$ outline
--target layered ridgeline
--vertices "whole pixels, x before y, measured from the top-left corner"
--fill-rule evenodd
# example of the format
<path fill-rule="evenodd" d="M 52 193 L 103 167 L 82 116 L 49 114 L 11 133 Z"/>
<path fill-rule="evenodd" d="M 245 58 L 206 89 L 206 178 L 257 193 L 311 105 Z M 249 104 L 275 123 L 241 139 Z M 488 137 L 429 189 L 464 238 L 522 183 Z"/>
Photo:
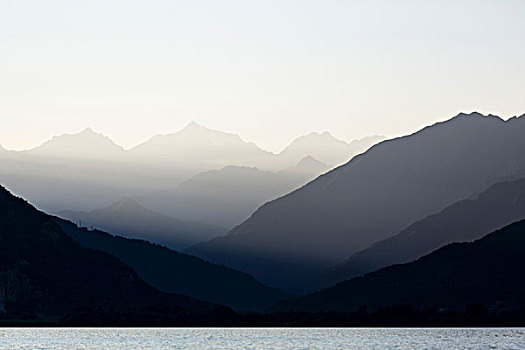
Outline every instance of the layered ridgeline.
<path fill-rule="evenodd" d="M 27 151 L 0 151 L 0 181 L 8 188 L 46 212 L 57 212 L 61 210 L 89 211 L 106 205 L 125 197 L 134 197 L 167 189 L 172 189 L 191 177 L 205 171 L 221 169 L 228 166 L 250 167 L 277 172 L 296 165 L 300 160 L 310 155 L 309 152 L 319 148 L 327 151 L 323 154 L 347 160 L 372 145 L 375 137 L 348 144 L 331 137 L 324 137 L 320 140 L 308 136 L 297 139 L 290 146 L 294 152 L 285 151 L 283 156 L 266 151 L 249 142 L 244 141 L 237 135 L 209 129 L 192 122 L 180 131 L 166 135 L 158 135 L 129 150 L 125 150 L 107 137 L 88 128 L 80 133 L 57 136 L 34 149 Z M 331 164 L 331 159 L 315 158 L 322 163 Z M 173 216 L 187 220 L 179 215 Z"/>
<path fill-rule="evenodd" d="M 222 322 L 221 318 L 227 319 L 229 314 L 225 307 L 219 307 L 187 297 L 172 295 L 160 292 L 146 284 L 133 270 L 116 258 L 107 254 L 82 247 L 69 238 L 49 216 L 37 210 L 21 199 L 13 196 L 1 186 L 0 188 L 0 322 L 10 324 L 22 322 L 68 322 L 90 324 L 100 322 L 104 324 L 154 324 L 162 320 L 166 324 L 206 324 Z M 108 318 L 100 319 L 100 315 L 107 315 Z"/>
<path fill-rule="evenodd" d="M 291 290 L 299 290 L 301 283 L 379 240 L 392 236 L 413 223 L 485 188 L 495 179 L 514 178 L 525 174 L 525 118 L 514 118 L 504 121 L 498 117 L 474 113 L 459 115 L 445 122 L 438 123 L 411 135 L 382 142 L 343 165 L 321 176 L 298 190 L 262 206 L 247 220 L 225 236 L 192 247 L 189 251 L 206 259 L 247 271 L 263 282 Z"/>
<path fill-rule="evenodd" d="M 323 273 L 320 278 L 310 285 L 310 290 L 328 287 L 338 282 L 371 272 L 390 265 L 409 262 L 427 254 L 447 244 L 454 242 L 465 242 L 474 240 L 518 220 L 525 219 L 525 179 L 501 182 L 493 185 L 478 196 L 459 201 L 439 212 L 415 223 L 394 236 L 378 242 L 368 248 L 356 253 L 342 263 Z"/>
<path fill-rule="evenodd" d="M 202 300 L 228 306 L 238 310 L 263 310 L 290 295 L 275 289 L 261 284 L 248 274 L 231 269 L 224 266 L 210 263 L 196 257 L 180 253 L 158 245 L 152 244 L 146 241 L 115 236 L 102 231 L 79 228 L 71 222 L 56 217 L 52 219 L 77 243 L 88 248 L 99 250 L 115 256 L 135 270 L 141 278 L 149 284 L 165 292 L 187 295 Z"/>
<path fill-rule="evenodd" d="M 291 164 L 299 162 L 306 154 L 332 167 L 340 165 L 349 161 L 352 157 L 365 151 L 373 145 L 384 140 L 384 136 L 371 136 L 356 140 L 354 140 L 349 143 L 338 139 L 328 132 L 319 133 L 315 132 L 306 135 L 300 136 L 278 154 L 281 164 Z"/>
<path fill-rule="evenodd" d="M 142 206 L 133 199 L 128 198 L 117 201 L 106 207 L 88 212 L 70 211 L 61 211 L 57 215 L 65 219 L 75 222 L 80 226 L 98 229 L 127 237 L 143 239 L 163 245 L 175 250 L 179 250 L 189 246 L 225 234 L 226 230 L 220 227 L 202 224 L 195 222 L 179 220 L 156 212 Z"/>
<path fill-rule="evenodd" d="M 452 243 L 411 263 L 387 267 L 375 272 L 340 283 L 328 289 L 296 299 L 284 301 L 273 309 L 284 311 L 306 311 L 310 312 L 321 311 L 353 312 L 363 307 L 372 310 L 385 307 L 411 305 L 418 309 L 430 308 L 463 311 L 467 305 L 481 304 L 489 310 L 500 311 L 522 310 L 525 305 L 525 280 L 522 275 L 525 268 L 525 221 L 520 221 L 488 235 L 472 243 Z"/>
<path fill-rule="evenodd" d="M 232 228 L 246 219 L 260 206 L 266 202 L 283 195 L 301 186 L 329 169 L 329 167 L 311 157 L 306 157 L 294 166 L 278 172 L 264 171 L 256 168 L 233 166 L 229 166 L 219 170 L 212 170 L 195 175 L 177 187 L 152 193 L 137 198 L 138 201 L 148 207 L 168 215 L 183 217 L 187 220 L 194 220 L 224 227 Z"/>

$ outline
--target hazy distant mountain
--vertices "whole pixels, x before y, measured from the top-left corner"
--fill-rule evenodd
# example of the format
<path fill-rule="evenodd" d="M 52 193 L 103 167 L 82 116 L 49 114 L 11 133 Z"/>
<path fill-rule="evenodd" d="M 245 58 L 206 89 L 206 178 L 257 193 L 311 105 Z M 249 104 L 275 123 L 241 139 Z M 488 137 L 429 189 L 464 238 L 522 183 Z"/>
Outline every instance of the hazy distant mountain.
<path fill-rule="evenodd" d="M 2 322 L 74 322 L 106 324 L 154 324 L 161 320 L 166 324 L 203 324 L 211 321 L 220 322 L 217 317 L 225 308 L 216 306 L 187 297 L 165 294 L 149 286 L 132 270 L 114 256 L 82 247 L 69 238 L 50 217 L 38 211 L 21 199 L 13 196 L 0 186 L 0 268 L 0 317 Z M 108 318 L 102 319 L 96 315 L 110 313 Z"/>
<path fill-rule="evenodd" d="M 270 165 L 274 156 L 272 153 L 262 150 L 253 143 L 244 141 L 237 135 L 213 130 L 202 126 L 192 121 L 184 129 L 172 134 L 154 136 L 149 140 L 129 150 L 131 156 L 147 158 L 148 162 L 161 162 L 173 164 L 183 167 L 189 167 L 197 169 L 215 169 L 230 165 L 257 166 Z"/>
<path fill-rule="evenodd" d="M 38 147 L 28 151 L 12 151 L 0 152 L 0 181 L 13 192 L 26 198 L 39 208 L 49 212 L 55 212 L 64 208 L 83 211 L 102 206 L 119 198 L 132 196 L 157 190 L 181 182 L 196 172 L 165 166 L 161 164 L 145 164 L 130 158 L 126 151 L 116 144 L 106 136 L 96 133 L 89 128 L 80 133 L 56 136 Z"/>
<path fill-rule="evenodd" d="M 525 218 L 525 178 L 515 181 L 503 182 L 493 185 L 477 197 L 459 201 L 439 212 L 415 223 L 394 236 L 378 242 L 368 248 L 356 253 L 348 259 L 323 274 L 321 279 L 311 286 L 312 288 L 327 287 L 341 281 L 373 271 L 390 265 L 409 262 L 429 253 L 449 243 L 471 241 L 479 238 L 511 223 Z"/>
<path fill-rule="evenodd" d="M 261 205 L 268 201 L 283 195 L 303 185 L 324 171 L 328 170 L 328 167 L 312 158 L 306 158 L 294 167 L 276 173 L 248 167 L 229 166 L 222 169 L 204 172 L 196 175 L 175 188 L 155 192 L 149 195 L 138 197 L 138 201 L 144 205 L 158 211 L 169 215 L 181 217 L 187 219 L 230 228 L 246 219 Z"/>
<path fill-rule="evenodd" d="M 330 166 L 326 164 L 319 161 L 311 156 L 306 156 L 297 163 L 296 165 L 283 170 L 279 173 L 288 174 L 305 174 L 314 176 L 315 175 L 319 175 L 329 170 Z"/>
<path fill-rule="evenodd" d="M 371 136 L 356 140 L 349 143 L 336 138 L 328 132 L 319 133 L 313 132 L 309 134 L 301 136 L 295 140 L 281 152 L 278 156 L 281 162 L 289 164 L 293 164 L 307 156 L 311 156 L 320 161 L 333 167 L 348 162 L 354 156 L 363 152 L 373 145 L 385 139 L 383 136 Z"/>
<path fill-rule="evenodd" d="M 123 157 L 125 153 L 124 149 L 120 146 L 113 142 L 110 138 L 99 133 L 94 132 L 91 128 L 88 128 L 77 134 L 66 134 L 54 137 L 40 146 L 25 152 L 27 154 L 43 156 L 47 157 L 81 158 L 104 160 L 117 157 Z"/>
<path fill-rule="evenodd" d="M 182 221 L 153 211 L 142 206 L 132 199 L 128 198 L 116 202 L 104 208 L 87 212 L 63 211 L 59 212 L 58 216 L 80 224 L 84 227 L 93 227 L 111 233 L 133 238 L 138 238 L 161 244 L 173 249 L 179 250 L 196 243 L 216 237 L 227 232 L 224 228 L 192 222 Z"/>
<path fill-rule="evenodd" d="M 275 308 L 281 310 L 308 311 L 355 311 L 362 307 L 366 307 L 370 310 L 395 305 L 411 305 L 419 309 L 428 308 L 463 311 L 468 304 L 481 304 L 489 309 L 506 310 L 518 310 L 525 306 L 525 280 L 522 275 L 525 268 L 525 221 L 520 221 L 488 235 L 472 243 L 452 243 L 412 263 L 387 267 L 375 272 L 340 283 L 333 287 L 298 299 L 284 301 Z"/>
<path fill-rule="evenodd" d="M 79 228 L 71 222 L 58 218 L 52 218 L 64 231 L 68 235 L 76 242 L 85 247 L 102 251 L 115 256 L 135 270 L 146 282 L 162 291 L 167 292 L 186 295 L 207 301 L 225 305 L 241 310 L 262 310 L 274 304 L 281 299 L 290 295 L 261 284 L 248 274 L 219 265 L 206 262 L 196 257 L 182 254 L 164 247 L 141 240 L 131 239 L 116 236 L 97 230 L 90 231 L 85 228 Z"/>
<path fill-rule="evenodd" d="M 150 140 L 127 151 L 107 137 L 88 128 L 80 133 L 60 135 L 29 151 L 0 151 L 0 182 L 11 190 L 29 200 L 39 208 L 48 212 L 56 212 L 64 209 L 80 211 L 92 210 L 124 197 L 133 197 L 178 186 L 184 181 L 201 172 L 225 167 L 230 165 L 255 167 L 275 171 L 295 166 L 297 162 L 309 154 L 288 161 L 278 155 L 262 150 L 252 143 L 244 141 L 237 135 L 211 130 L 193 122 L 178 132 L 171 134 L 154 136 Z M 228 223 L 236 224 L 247 217 L 238 215 Z M 197 217 L 192 217 L 193 221 L 202 221 Z M 169 214 L 185 219 L 176 213 Z M 248 214 L 255 208 L 250 206 Z M 256 202 L 256 206 L 261 205 L 263 202 Z M 270 196 L 264 200 L 275 198 Z"/>
<path fill-rule="evenodd" d="M 349 162 L 321 176 L 299 189 L 262 206 L 247 220 L 225 236 L 192 247 L 189 251 L 201 257 L 249 272 L 263 282 L 291 290 L 307 279 L 377 241 L 394 235 L 412 223 L 439 211 L 485 186 L 494 178 L 511 178 L 525 175 L 525 117 L 513 118 L 505 122 L 497 117 L 473 113 L 458 115 L 450 120 L 427 127 L 415 134 L 386 141 L 376 145 L 363 154 L 355 157 Z"/>

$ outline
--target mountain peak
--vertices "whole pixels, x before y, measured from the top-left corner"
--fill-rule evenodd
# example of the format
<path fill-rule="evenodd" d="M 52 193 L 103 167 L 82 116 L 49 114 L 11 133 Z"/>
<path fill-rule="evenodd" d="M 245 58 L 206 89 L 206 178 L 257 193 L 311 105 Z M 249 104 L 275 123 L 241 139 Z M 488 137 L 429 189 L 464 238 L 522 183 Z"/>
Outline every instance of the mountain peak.
<path fill-rule="evenodd" d="M 140 205 L 137 201 L 132 198 L 124 198 L 113 203 L 107 207 L 105 208 L 108 210 L 116 211 L 127 210 L 146 209 Z"/>
<path fill-rule="evenodd" d="M 479 112 L 475 111 L 468 113 L 461 112 L 455 117 L 457 118 L 461 118 L 459 117 L 466 118 L 490 118 L 497 119 L 503 121 L 500 117 L 496 115 L 490 114 L 485 115 Z"/>
<path fill-rule="evenodd" d="M 106 157 L 124 152 L 123 148 L 115 143 L 108 137 L 100 133 L 97 133 L 89 127 L 76 134 L 64 134 L 55 136 L 38 147 L 34 148 L 29 152 L 50 156 L 84 158 L 93 158 Z"/>
<path fill-rule="evenodd" d="M 204 128 L 204 127 L 196 122 L 196 121 L 193 120 L 189 122 L 183 129 L 191 129 L 200 128 Z"/>
<path fill-rule="evenodd" d="M 92 135 L 99 135 L 99 134 L 95 132 L 92 128 L 88 127 L 86 128 L 79 133 L 77 134 L 87 135 L 91 134 Z"/>

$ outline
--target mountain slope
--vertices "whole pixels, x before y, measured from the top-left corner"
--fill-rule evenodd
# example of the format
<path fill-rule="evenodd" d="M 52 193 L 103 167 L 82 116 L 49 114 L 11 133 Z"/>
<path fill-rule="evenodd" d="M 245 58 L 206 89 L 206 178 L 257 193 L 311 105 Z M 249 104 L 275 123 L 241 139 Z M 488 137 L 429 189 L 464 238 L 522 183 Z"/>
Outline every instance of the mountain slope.
<path fill-rule="evenodd" d="M 162 213 L 204 223 L 230 228 L 238 224 L 247 218 L 261 205 L 268 201 L 283 195 L 303 185 L 324 171 L 322 164 L 314 160 L 304 160 L 294 167 L 278 172 L 263 171 L 256 168 L 232 166 L 228 166 L 219 170 L 212 170 L 197 174 L 176 187 L 136 198 L 140 203 Z"/>
<path fill-rule="evenodd" d="M 44 322 L 61 322 L 67 314 L 78 315 L 77 311 L 89 309 L 93 315 L 99 311 L 108 312 L 119 320 L 116 324 L 124 324 L 133 318 L 143 316 L 142 324 L 146 324 L 157 317 L 165 317 L 166 322 L 183 324 L 202 323 L 220 309 L 215 306 L 190 298 L 162 293 L 144 283 L 133 270 L 114 257 L 104 253 L 85 248 L 73 242 L 47 215 L 38 211 L 21 199 L 13 196 L 1 186 L 0 189 L 0 315 L 3 322 L 11 320 L 27 320 Z M 135 316 L 125 314 L 130 308 L 134 308 Z M 94 318 L 83 321 L 94 322 Z"/>
<path fill-rule="evenodd" d="M 370 247 L 355 254 L 344 262 L 324 273 L 321 280 L 317 281 L 314 287 L 327 287 L 341 281 L 373 271 L 390 265 L 409 262 L 427 254 L 449 243 L 456 242 L 472 241 L 511 223 L 525 218 L 525 179 L 511 181 L 494 184 L 476 198 L 461 200 L 439 212 L 413 224 L 396 235 L 374 244 Z"/>
<path fill-rule="evenodd" d="M 383 136 L 371 136 L 356 140 L 349 143 L 338 139 L 328 132 L 318 133 L 314 132 L 298 137 L 289 145 L 278 154 L 278 157 L 282 163 L 293 164 L 298 162 L 305 157 L 310 156 L 320 161 L 333 167 L 349 161 L 352 157 L 365 151 L 373 145 L 385 139 Z"/>
<path fill-rule="evenodd" d="M 261 310 L 270 306 L 288 295 L 278 290 L 263 285 L 247 274 L 219 265 L 208 263 L 198 258 L 177 252 L 145 241 L 114 236 L 98 230 L 89 231 L 84 228 L 79 228 L 71 222 L 58 218 L 52 218 L 66 234 L 79 244 L 88 248 L 99 250 L 115 256 L 135 270 L 147 283 L 163 291 L 173 293 L 186 295 L 207 301 L 226 305 L 239 310 Z"/>
<path fill-rule="evenodd" d="M 275 309 L 282 310 L 309 311 L 329 310 L 341 312 L 355 311 L 364 306 L 373 309 L 390 306 L 410 304 L 419 309 L 428 308 L 462 310 L 469 304 L 482 304 L 489 308 L 506 309 L 518 309 L 525 306 L 525 281 L 522 276 L 525 266 L 525 221 L 520 221 L 488 235 L 472 243 L 452 243 L 412 263 L 391 266 L 369 274 L 340 283 L 333 287 L 301 298 L 281 302 Z"/>
<path fill-rule="evenodd" d="M 343 165 L 317 178 L 298 190 L 262 206 L 247 220 L 225 236 L 192 247 L 189 251 L 208 260 L 218 262 L 250 273 L 263 282 L 290 290 L 298 288 L 298 284 L 375 242 L 393 235 L 412 223 L 440 210 L 484 187 L 494 178 L 512 178 L 525 174 L 525 118 L 512 118 L 506 122 L 495 116 L 483 116 L 477 113 L 459 115 L 445 122 L 438 123 L 411 135 L 382 142 Z"/>
<path fill-rule="evenodd" d="M 127 237 L 144 239 L 153 242 L 161 244 L 173 249 L 179 250 L 194 244 L 207 240 L 225 233 L 225 229 L 219 227 L 192 222 L 181 221 L 145 208 L 132 199 L 127 198 L 116 202 L 107 207 L 100 209 L 87 212 L 61 211 L 58 216 L 74 222 L 81 222 L 83 227 L 94 227 L 98 229 Z"/>

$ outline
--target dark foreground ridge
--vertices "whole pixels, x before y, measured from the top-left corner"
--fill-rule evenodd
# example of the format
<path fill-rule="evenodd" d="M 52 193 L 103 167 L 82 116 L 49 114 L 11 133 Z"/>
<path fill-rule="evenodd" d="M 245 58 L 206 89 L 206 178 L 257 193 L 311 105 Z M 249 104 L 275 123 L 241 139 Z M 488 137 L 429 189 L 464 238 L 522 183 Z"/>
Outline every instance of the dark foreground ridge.
<path fill-rule="evenodd" d="M 53 220 L 58 223 L 62 230 L 77 243 L 85 247 L 102 251 L 115 256 L 135 270 L 144 281 L 164 292 L 186 295 L 202 300 L 231 307 L 236 310 L 245 311 L 263 311 L 284 298 L 291 296 L 287 293 L 264 285 L 245 273 L 220 265 L 210 263 L 196 257 L 174 251 L 165 247 L 142 240 L 132 239 L 116 236 L 97 230 L 90 231 L 85 228 L 79 228 L 74 224 L 68 221 L 54 217 Z"/>
<path fill-rule="evenodd" d="M 375 272 L 343 282 L 322 291 L 299 298 L 281 302 L 273 310 L 311 312 L 327 311 L 332 312 L 356 312 L 363 308 L 373 311 L 400 305 L 410 305 L 419 312 L 430 309 L 448 312 L 461 312 L 476 304 L 479 313 L 517 313 L 522 315 L 525 310 L 525 281 L 523 272 L 525 268 L 525 219 L 505 227 L 471 243 L 452 243 L 411 263 L 390 266 Z"/>
<path fill-rule="evenodd" d="M 0 186 L 0 323 L 11 325 L 16 324 L 47 324 L 54 325 L 81 324 L 98 325 L 121 324 L 151 324 L 194 325 L 231 323 L 235 313 L 227 307 L 214 305 L 188 297 L 163 293 L 149 286 L 129 267 L 111 255 L 83 247 L 77 244 L 70 238 L 45 214 L 40 212 L 23 200 L 15 197 Z"/>

